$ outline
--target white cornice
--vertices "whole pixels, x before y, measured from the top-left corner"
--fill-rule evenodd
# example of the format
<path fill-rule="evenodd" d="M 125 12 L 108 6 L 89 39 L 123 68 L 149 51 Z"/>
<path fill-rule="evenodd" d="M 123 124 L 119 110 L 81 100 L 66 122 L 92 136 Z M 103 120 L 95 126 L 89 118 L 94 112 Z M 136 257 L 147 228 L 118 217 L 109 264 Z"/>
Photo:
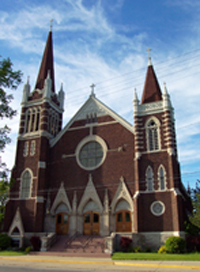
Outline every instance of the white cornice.
<path fill-rule="evenodd" d="M 53 103 L 52 102 L 50 98 L 45 98 L 47 97 L 43 98 L 42 96 L 42 98 L 34 100 L 29 101 L 25 103 L 23 101 L 21 104 L 22 107 L 28 107 L 37 106 L 41 105 L 46 102 L 49 103 L 50 106 L 60 113 L 62 113 L 65 111 L 60 108 L 60 107 Z"/>

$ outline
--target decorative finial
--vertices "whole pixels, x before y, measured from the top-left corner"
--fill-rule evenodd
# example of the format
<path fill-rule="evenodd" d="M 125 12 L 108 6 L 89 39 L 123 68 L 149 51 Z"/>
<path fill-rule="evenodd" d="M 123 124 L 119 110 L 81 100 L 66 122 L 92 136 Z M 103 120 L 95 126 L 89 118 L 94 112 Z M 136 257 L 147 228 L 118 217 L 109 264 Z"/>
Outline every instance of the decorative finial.
<path fill-rule="evenodd" d="M 152 49 L 151 48 L 147 48 L 147 50 L 146 50 L 148 53 L 148 66 L 151 66 L 152 65 L 151 60 L 151 56 L 150 52 Z"/>
<path fill-rule="evenodd" d="M 51 19 L 50 22 L 50 33 L 52 31 L 53 21 L 53 19 Z"/>
<path fill-rule="evenodd" d="M 30 76 L 28 76 L 27 79 L 27 84 L 29 84 L 30 78 Z"/>
<path fill-rule="evenodd" d="M 89 87 L 91 87 L 91 96 L 95 96 L 94 91 L 95 84 L 93 84 Z"/>

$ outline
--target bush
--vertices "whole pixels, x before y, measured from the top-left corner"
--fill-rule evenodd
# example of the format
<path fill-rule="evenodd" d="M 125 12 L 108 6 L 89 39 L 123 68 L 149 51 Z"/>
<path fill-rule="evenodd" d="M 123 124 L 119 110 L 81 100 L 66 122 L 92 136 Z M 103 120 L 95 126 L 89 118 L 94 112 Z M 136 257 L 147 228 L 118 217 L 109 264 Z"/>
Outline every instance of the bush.
<path fill-rule="evenodd" d="M 142 250 L 140 246 L 137 246 L 132 248 L 132 252 L 137 253 L 142 252 Z"/>
<path fill-rule="evenodd" d="M 30 241 L 34 251 L 39 251 L 41 246 L 41 242 L 40 237 L 36 236 L 32 236 L 34 237 L 31 237 Z"/>
<path fill-rule="evenodd" d="M 171 236 L 173 237 L 168 237 L 165 243 L 165 247 L 166 247 L 168 253 L 181 253 L 185 251 L 186 246 L 186 242 L 183 238 L 179 237 Z"/>
<path fill-rule="evenodd" d="M 188 235 L 186 238 L 186 243 L 187 251 L 190 252 L 195 252 L 200 251 L 200 235 L 195 236 L 191 235 Z"/>
<path fill-rule="evenodd" d="M 123 252 L 128 252 L 130 249 L 132 241 L 132 239 L 128 237 L 121 237 L 120 241 L 120 245 L 122 249 Z"/>
<path fill-rule="evenodd" d="M 30 247 L 26 247 L 24 251 L 26 253 L 24 254 L 28 254 L 31 250 L 31 247 L 29 246 Z"/>
<path fill-rule="evenodd" d="M 6 234 L 0 234 L 0 248 L 3 249 L 3 250 L 8 248 L 9 246 L 10 248 L 11 242 L 11 238 Z"/>
<path fill-rule="evenodd" d="M 163 245 L 159 248 L 158 253 L 160 254 L 162 254 L 165 253 L 163 254 L 167 253 L 167 250 L 165 245 Z"/>

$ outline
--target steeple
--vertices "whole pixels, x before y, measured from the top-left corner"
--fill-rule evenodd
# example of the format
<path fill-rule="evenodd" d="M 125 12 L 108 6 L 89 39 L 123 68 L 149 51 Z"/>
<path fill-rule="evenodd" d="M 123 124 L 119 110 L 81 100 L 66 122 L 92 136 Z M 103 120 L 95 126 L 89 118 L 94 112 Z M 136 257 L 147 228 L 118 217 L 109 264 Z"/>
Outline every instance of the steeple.
<path fill-rule="evenodd" d="M 148 61 L 148 65 L 145 82 L 143 93 L 142 97 L 141 104 L 147 103 L 154 102 L 162 100 L 162 95 L 160 87 L 153 67 L 151 61 L 150 53 L 150 49 L 148 49 L 149 54 Z"/>
<path fill-rule="evenodd" d="M 42 60 L 35 88 L 38 89 L 42 90 L 44 87 L 45 79 L 46 79 L 48 75 L 48 71 L 50 71 L 50 77 L 52 81 L 52 92 L 55 92 L 54 72 L 53 59 L 53 50 L 52 31 L 52 27 L 51 25 L 50 29 L 46 44 L 46 46 L 44 51 Z"/>

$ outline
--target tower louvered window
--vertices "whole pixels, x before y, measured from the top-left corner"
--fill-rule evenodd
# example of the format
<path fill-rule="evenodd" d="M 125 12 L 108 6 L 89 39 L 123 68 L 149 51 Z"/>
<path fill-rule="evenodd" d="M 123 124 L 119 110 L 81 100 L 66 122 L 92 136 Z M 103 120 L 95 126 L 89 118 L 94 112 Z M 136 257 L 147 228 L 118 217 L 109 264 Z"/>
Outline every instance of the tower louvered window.
<path fill-rule="evenodd" d="M 27 133 L 34 132 L 39 130 L 40 118 L 40 108 L 31 108 L 33 109 L 29 109 L 26 114 L 25 131 Z"/>
<path fill-rule="evenodd" d="M 48 130 L 53 136 L 56 136 L 58 134 L 59 126 L 59 117 L 58 113 L 57 113 L 51 109 L 49 112 Z"/>
<path fill-rule="evenodd" d="M 150 120 L 150 122 L 148 124 L 147 129 L 148 145 L 148 150 L 152 151 L 155 150 L 159 150 L 159 138 L 158 133 L 159 129 L 157 124 L 156 124 L 154 120 Z"/>

